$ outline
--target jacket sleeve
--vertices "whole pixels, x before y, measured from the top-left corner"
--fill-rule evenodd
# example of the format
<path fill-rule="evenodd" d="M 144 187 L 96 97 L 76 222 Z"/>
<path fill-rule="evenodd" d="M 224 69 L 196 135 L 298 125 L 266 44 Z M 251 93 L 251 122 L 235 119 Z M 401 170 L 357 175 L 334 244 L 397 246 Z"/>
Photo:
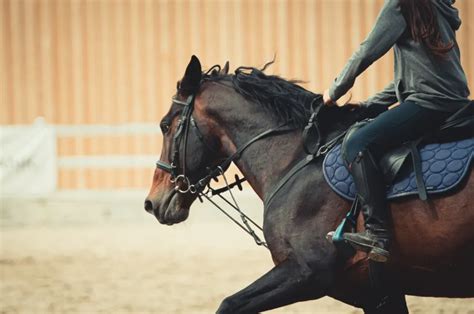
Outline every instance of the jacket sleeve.
<path fill-rule="evenodd" d="M 361 102 L 361 106 L 367 108 L 373 106 L 378 106 L 385 107 L 385 111 L 391 105 L 397 102 L 398 101 L 395 90 L 395 85 L 393 80 L 392 82 L 387 85 L 384 90 L 370 97 L 365 101 Z"/>
<path fill-rule="evenodd" d="M 407 25 L 405 20 L 400 10 L 399 4 L 399 0 L 386 0 L 376 20 L 374 27 L 365 40 L 361 44 L 358 49 L 351 57 L 339 75 L 333 83 L 329 90 L 329 96 L 335 101 L 345 94 L 353 85 L 357 76 L 365 70 L 374 62 L 385 54 L 397 41 L 404 32 Z"/>

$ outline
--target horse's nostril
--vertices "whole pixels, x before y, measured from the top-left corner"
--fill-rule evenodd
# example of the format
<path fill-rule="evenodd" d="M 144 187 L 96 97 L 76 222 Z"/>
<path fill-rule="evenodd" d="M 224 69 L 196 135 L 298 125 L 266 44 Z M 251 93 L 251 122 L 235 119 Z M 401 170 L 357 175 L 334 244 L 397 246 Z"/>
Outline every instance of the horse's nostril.
<path fill-rule="evenodd" d="M 151 201 L 150 200 L 146 200 L 144 204 L 144 207 L 147 212 L 152 213 L 153 213 L 153 205 Z"/>

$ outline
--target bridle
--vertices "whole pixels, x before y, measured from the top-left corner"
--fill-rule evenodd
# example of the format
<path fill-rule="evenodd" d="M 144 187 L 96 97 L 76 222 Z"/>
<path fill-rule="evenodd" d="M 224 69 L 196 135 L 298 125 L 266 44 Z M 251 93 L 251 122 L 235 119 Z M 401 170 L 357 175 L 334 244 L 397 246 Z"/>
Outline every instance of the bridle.
<path fill-rule="evenodd" d="M 225 169 L 234 161 L 239 159 L 244 150 L 248 148 L 253 143 L 270 135 L 281 134 L 295 130 L 297 128 L 285 128 L 288 124 L 287 122 L 275 127 L 262 132 L 247 142 L 242 146 L 233 154 L 221 162 L 216 166 L 208 170 L 208 174 L 192 183 L 190 178 L 186 173 L 186 151 L 190 127 L 199 139 L 206 147 L 210 151 L 216 151 L 205 141 L 204 137 L 192 115 L 194 108 L 195 95 L 191 95 L 187 97 L 186 101 L 182 101 L 172 97 L 172 102 L 183 107 L 173 139 L 171 159 L 171 164 L 158 160 L 156 163 L 156 167 L 170 174 L 170 180 L 175 186 L 175 190 L 182 194 L 190 193 L 195 194 L 203 190 L 211 179 L 222 174 Z M 182 146 L 182 153 L 179 151 Z"/>
<path fill-rule="evenodd" d="M 194 129 L 195 134 L 208 150 L 216 152 L 205 140 L 192 115 L 194 108 L 195 95 L 191 94 L 184 102 L 172 97 L 172 102 L 183 107 L 178 123 L 176 132 L 173 137 L 171 164 L 158 160 L 156 163 L 156 167 L 170 174 L 170 180 L 174 185 L 175 191 L 182 194 L 195 194 L 201 202 L 204 197 L 247 233 L 252 236 L 257 245 L 262 245 L 268 248 L 267 244 L 255 233 L 251 225 L 263 231 L 264 230 L 241 210 L 232 192 L 232 188 L 236 186 L 242 191 L 241 183 L 245 181 L 245 178 L 240 178 L 236 175 L 235 182 L 229 183 L 224 173 L 230 164 L 239 159 L 244 151 L 252 144 L 271 135 L 283 134 L 296 130 L 296 127 L 288 127 L 289 121 L 278 126 L 266 130 L 253 137 L 243 145 L 234 153 L 213 167 L 207 169 L 208 173 L 193 183 L 186 173 L 186 152 L 190 128 Z M 322 146 L 320 140 L 320 132 L 317 121 L 317 116 L 322 105 L 322 97 L 316 97 L 311 104 L 312 115 L 302 135 L 305 139 L 315 132 L 318 138 L 317 143 L 309 148 L 305 143 L 304 148 L 308 155 L 294 166 L 276 185 L 263 202 L 268 205 L 281 188 L 298 172 L 317 157 L 322 156 L 344 136 L 344 132 Z M 243 225 L 210 198 L 215 195 L 219 197 L 239 213 Z M 210 186 L 211 179 L 216 179 L 220 176 L 224 177 L 225 187 L 216 190 Z M 232 202 L 220 195 L 227 190 L 230 194 Z M 182 154 L 180 150 L 182 146 Z"/>
<path fill-rule="evenodd" d="M 186 174 L 186 151 L 190 125 L 193 125 L 197 131 L 201 135 L 193 118 L 192 115 L 194 104 L 194 95 L 189 95 L 186 101 L 182 101 L 175 98 L 172 99 L 173 104 L 175 104 L 183 106 L 182 112 L 178 122 L 177 130 L 173 137 L 173 148 L 171 160 L 171 164 L 159 160 L 156 162 L 156 166 L 163 171 L 170 173 L 171 177 L 170 176 L 171 181 L 175 186 L 175 190 L 183 194 L 190 192 L 194 194 L 197 193 L 197 189 L 195 185 L 192 185 L 189 178 Z M 183 153 L 182 164 L 180 164 L 180 151 L 181 143 L 183 143 Z M 178 173 L 180 169 L 183 173 Z M 183 183 L 186 188 L 182 188 Z"/>
<path fill-rule="evenodd" d="M 244 178 L 239 178 L 236 174 L 235 182 L 229 183 L 224 173 L 230 164 L 240 158 L 241 154 L 252 144 L 259 140 L 272 135 L 287 133 L 297 128 L 287 128 L 288 122 L 262 132 L 251 139 L 241 146 L 237 151 L 214 167 L 209 169 L 207 175 L 192 183 L 186 172 L 186 152 L 190 128 L 191 126 L 199 140 L 211 151 L 217 151 L 207 144 L 192 115 L 194 108 L 195 95 L 194 94 L 187 97 L 186 101 L 182 101 L 172 97 L 172 103 L 183 107 L 173 139 L 173 143 L 171 159 L 171 164 L 158 160 L 156 163 L 156 167 L 170 174 L 170 180 L 174 185 L 175 191 L 182 194 L 196 194 L 201 202 L 204 197 L 247 233 L 252 236 L 257 245 L 261 245 L 268 248 L 267 244 L 257 235 L 253 229 L 252 225 L 263 231 L 261 227 L 243 212 L 240 208 L 232 192 L 232 188 L 237 187 L 242 190 L 241 183 L 247 180 Z M 218 196 L 239 213 L 242 223 L 239 222 L 218 204 L 210 198 L 214 196 Z M 211 179 L 216 179 L 220 176 L 224 177 L 225 187 L 219 189 L 215 189 L 210 186 Z M 232 202 L 220 194 L 227 191 L 231 194 Z M 180 150 L 182 146 L 182 154 Z"/>

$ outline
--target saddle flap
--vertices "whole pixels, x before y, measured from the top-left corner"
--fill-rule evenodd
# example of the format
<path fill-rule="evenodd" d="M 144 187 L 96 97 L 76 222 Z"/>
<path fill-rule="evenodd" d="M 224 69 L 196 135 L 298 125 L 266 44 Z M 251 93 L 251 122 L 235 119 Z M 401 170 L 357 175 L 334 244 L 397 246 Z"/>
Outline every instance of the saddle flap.
<path fill-rule="evenodd" d="M 383 156 L 379 162 L 379 167 L 383 174 L 385 182 L 388 184 L 392 183 L 395 178 L 400 171 L 403 166 L 410 155 L 411 150 L 408 145 L 402 145 L 402 146 L 395 148 L 391 150 L 385 154 Z"/>
<path fill-rule="evenodd" d="M 383 174 L 385 182 L 389 184 L 392 182 L 400 171 L 411 152 L 409 145 L 405 144 L 389 151 L 383 155 L 379 162 L 379 166 L 380 170 Z M 344 141 L 348 140 L 356 131 L 364 126 L 372 120 L 366 119 L 356 123 L 349 128 L 345 136 Z M 345 155 L 344 148 L 341 153 Z"/>

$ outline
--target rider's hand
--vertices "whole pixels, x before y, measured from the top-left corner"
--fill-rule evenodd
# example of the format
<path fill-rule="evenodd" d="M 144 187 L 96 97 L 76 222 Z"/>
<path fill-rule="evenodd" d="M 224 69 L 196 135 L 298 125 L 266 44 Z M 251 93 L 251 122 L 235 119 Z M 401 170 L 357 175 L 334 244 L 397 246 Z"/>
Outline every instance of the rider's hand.
<path fill-rule="evenodd" d="M 329 89 L 326 89 L 323 94 L 323 101 L 324 105 L 331 106 L 336 105 L 336 102 L 335 102 L 330 98 L 329 93 Z"/>
<path fill-rule="evenodd" d="M 324 91 L 323 96 L 323 101 L 324 105 L 331 106 L 335 105 L 339 107 L 345 106 L 346 104 L 350 104 L 349 103 L 352 98 L 352 92 L 350 91 L 344 95 L 337 101 L 332 100 L 329 95 L 329 89 L 328 89 Z"/>

